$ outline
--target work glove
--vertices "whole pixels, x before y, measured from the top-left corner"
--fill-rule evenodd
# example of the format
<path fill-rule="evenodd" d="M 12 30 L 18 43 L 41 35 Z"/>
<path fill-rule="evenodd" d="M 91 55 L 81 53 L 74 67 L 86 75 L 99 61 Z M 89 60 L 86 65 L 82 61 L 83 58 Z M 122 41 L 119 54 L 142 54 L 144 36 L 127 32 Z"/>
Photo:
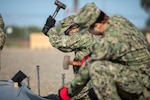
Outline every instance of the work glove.
<path fill-rule="evenodd" d="M 60 100 L 59 96 L 55 94 L 51 94 L 45 97 L 42 97 L 47 99 L 50 100 Z"/>
<path fill-rule="evenodd" d="M 61 100 L 70 100 L 70 97 L 68 93 L 68 88 L 66 87 L 64 87 L 60 89 L 59 92 L 59 96 Z"/>
<path fill-rule="evenodd" d="M 48 32 L 50 28 L 52 28 L 55 24 L 56 21 L 54 21 L 56 20 L 51 17 L 53 16 L 49 16 L 47 19 L 45 24 L 42 30 L 43 33 L 47 36 L 48 36 L 47 32 Z"/>

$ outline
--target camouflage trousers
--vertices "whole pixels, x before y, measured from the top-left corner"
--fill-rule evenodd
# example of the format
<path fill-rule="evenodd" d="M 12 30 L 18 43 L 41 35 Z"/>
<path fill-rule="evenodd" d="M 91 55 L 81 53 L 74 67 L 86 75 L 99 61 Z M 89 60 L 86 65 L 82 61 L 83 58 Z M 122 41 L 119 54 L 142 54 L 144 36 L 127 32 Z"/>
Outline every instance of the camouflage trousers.
<path fill-rule="evenodd" d="M 88 93 L 88 90 L 91 88 L 89 83 L 78 93 L 79 94 L 71 98 L 71 100 L 90 100 Z"/>
<path fill-rule="evenodd" d="M 89 81 L 86 85 L 77 95 L 72 97 L 71 100 L 97 100 L 97 98 L 94 91 L 93 92 L 93 88 L 91 86 L 91 81 Z M 78 67 L 80 66 L 73 66 L 73 70 L 75 75 L 79 72 L 79 68 L 82 66 Z M 80 61 L 78 60 L 73 60 L 76 61 Z"/>
<path fill-rule="evenodd" d="M 97 96 L 98 100 L 150 100 L 150 91 L 148 91 L 147 87 L 149 87 L 150 81 L 149 76 L 142 74 L 137 71 L 131 70 L 130 71 L 129 66 L 122 65 L 120 64 L 114 63 L 107 61 L 93 61 L 88 68 L 90 76 L 91 84 Z"/>
<path fill-rule="evenodd" d="M 96 95 L 92 87 L 91 86 L 91 81 L 89 81 L 83 89 L 76 95 L 71 98 L 71 100 L 98 100 Z"/>

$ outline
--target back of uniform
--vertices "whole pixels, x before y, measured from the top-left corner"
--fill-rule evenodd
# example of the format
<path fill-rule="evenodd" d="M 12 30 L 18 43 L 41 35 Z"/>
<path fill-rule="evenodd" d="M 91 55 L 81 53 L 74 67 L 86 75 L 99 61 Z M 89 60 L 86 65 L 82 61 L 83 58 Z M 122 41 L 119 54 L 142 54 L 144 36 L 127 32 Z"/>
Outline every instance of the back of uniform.
<path fill-rule="evenodd" d="M 3 19 L 0 13 L 0 49 L 1 51 L 3 47 L 5 42 L 6 36 L 6 34 L 4 32 L 4 24 Z"/>

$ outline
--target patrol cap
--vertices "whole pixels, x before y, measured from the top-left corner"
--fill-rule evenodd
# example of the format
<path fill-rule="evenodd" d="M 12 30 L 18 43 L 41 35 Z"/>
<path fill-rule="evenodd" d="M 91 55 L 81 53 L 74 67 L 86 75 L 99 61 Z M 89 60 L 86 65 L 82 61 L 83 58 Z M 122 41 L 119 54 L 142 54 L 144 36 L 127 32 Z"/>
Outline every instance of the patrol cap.
<path fill-rule="evenodd" d="M 58 22 L 60 23 L 62 27 L 61 32 L 63 32 L 67 30 L 74 22 L 74 19 L 75 15 L 70 15 L 72 16 L 69 16 L 65 18 Z"/>
<path fill-rule="evenodd" d="M 89 26 L 93 24 L 97 19 L 101 12 L 99 8 L 93 3 L 87 3 L 86 5 L 82 7 L 76 15 L 74 19 L 74 22 L 77 23 L 82 26 L 82 25 L 87 26 Z"/>

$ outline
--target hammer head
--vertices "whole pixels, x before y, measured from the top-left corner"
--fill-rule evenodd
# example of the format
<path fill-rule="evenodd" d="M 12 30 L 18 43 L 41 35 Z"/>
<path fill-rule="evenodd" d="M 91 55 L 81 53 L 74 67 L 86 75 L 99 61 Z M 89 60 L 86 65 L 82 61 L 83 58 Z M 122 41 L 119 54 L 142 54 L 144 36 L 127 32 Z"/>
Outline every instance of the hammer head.
<path fill-rule="evenodd" d="M 66 5 L 61 2 L 57 0 L 55 0 L 55 4 L 59 7 L 63 9 L 67 8 L 66 7 Z"/>
<path fill-rule="evenodd" d="M 66 70 L 70 69 L 69 68 L 70 56 L 66 55 L 65 54 L 63 61 L 63 68 Z"/>

